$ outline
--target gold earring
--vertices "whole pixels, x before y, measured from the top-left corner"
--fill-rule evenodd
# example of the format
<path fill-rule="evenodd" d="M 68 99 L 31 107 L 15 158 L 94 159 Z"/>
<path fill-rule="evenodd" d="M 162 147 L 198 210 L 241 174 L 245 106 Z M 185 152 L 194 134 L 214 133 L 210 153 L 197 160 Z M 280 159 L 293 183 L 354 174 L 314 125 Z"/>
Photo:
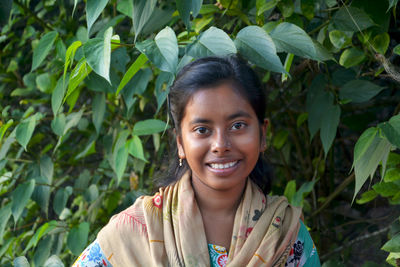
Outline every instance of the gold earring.
<path fill-rule="evenodd" d="M 183 159 L 179 158 L 179 167 L 182 167 L 182 160 Z"/>

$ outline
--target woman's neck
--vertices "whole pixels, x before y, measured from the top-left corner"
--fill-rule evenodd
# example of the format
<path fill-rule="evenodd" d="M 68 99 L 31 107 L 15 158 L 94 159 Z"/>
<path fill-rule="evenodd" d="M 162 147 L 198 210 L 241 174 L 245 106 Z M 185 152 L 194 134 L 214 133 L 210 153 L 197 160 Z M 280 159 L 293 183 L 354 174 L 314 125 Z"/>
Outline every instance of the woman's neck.
<path fill-rule="evenodd" d="M 195 194 L 196 200 L 202 215 L 223 216 L 234 216 L 241 199 L 246 184 L 246 180 L 244 180 L 243 185 L 238 187 L 233 188 L 229 190 L 216 190 L 204 184 L 197 179 L 192 180 L 192 184 Z"/>

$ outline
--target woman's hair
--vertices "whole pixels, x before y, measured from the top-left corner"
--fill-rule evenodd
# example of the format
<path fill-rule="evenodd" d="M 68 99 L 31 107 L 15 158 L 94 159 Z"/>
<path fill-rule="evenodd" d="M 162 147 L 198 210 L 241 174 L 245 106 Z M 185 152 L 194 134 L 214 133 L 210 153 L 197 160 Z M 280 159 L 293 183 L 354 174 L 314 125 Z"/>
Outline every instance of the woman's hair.
<path fill-rule="evenodd" d="M 261 126 L 264 121 L 266 102 L 265 95 L 262 89 L 260 81 L 253 69 L 244 61 L 234 55 L 224 57 L 207 57 L 196 60 L 186 65 L 178 74 L 173 84 L 170 88 L 168 99 L 169 108 L 176 134 L 180 135 L 181 131 L 181 122 L 184 116 L 185 108 L 193 95 L 199 90 L 210 89 L 224 83 L 230 83 L 236 91 L 248 101 L 256 114 Z M 249 176 L 262 190 L 265 194 L 269 193 L 271 185 L 271 171 L 269 166 L 263 158 L 261 152 L 257 162 Z M 166 186 L 180 179 L 185 172 L 190 169 L 185 159 L 179 167 L 177 152 L 175 147 L 173 157 L 169 166 L 169 171 L 166 177 L 158 181 L 158 186 Z M 260 135 L 262 134 L 260 127 Z"/>

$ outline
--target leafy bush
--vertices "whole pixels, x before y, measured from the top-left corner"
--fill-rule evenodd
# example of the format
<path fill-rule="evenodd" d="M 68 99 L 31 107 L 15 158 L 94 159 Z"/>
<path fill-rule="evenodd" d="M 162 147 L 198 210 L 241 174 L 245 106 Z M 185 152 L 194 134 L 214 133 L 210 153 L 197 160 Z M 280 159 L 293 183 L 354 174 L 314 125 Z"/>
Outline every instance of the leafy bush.
<path fill-rule="evenodd" d="M 293 205 L 302 206 L 313 237 L 325 266 L 336 266 L 341 264 L 373 266 L 376 260 L 379 267 L 389 251 L 387 262 L 398 267 L 400 259 L 400 226 L 398 205 L 400 201 L 400 112 L 399 74 L 395 66 L 399 61 L 397 0 L 378 1 L 372 0 L 251 0 L 188 1 L 124 0 L 3 0 L 0 6 L 1 35 L 0 74 L 0 264 L 6 266 L 57 266 L 70 265 L 112 215 L 133 203 L 137 196 L 153 191 L 153 177 L 167 168 L 166 156 L 172 148 L 168 139 L 167 94 L 178 70 L 191 60 L 205 56 L 238 53 L 250 62 L 262 78 L 269 98 L 268 117 L 272 120 L 267 139 L 271 147 L 266 152 L 275 174 L 273 194 L 285 194 Z M 371 241 L 375 247 L 366 251 L 365 243 Z"/>

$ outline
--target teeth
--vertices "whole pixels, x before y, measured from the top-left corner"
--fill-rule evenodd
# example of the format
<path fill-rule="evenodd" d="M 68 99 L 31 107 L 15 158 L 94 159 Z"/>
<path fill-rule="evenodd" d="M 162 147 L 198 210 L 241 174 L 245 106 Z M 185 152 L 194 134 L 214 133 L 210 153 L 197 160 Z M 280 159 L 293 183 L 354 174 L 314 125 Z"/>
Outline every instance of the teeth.
<path fill-rule="evenodd" d="M 229 168 L 233 166 L 238 162 L 236 161 L 232 162 L 226 163 L 225 164 L 221 164 L 211 163 L 210 166 L 215 169 L 224 169 Z"/>

